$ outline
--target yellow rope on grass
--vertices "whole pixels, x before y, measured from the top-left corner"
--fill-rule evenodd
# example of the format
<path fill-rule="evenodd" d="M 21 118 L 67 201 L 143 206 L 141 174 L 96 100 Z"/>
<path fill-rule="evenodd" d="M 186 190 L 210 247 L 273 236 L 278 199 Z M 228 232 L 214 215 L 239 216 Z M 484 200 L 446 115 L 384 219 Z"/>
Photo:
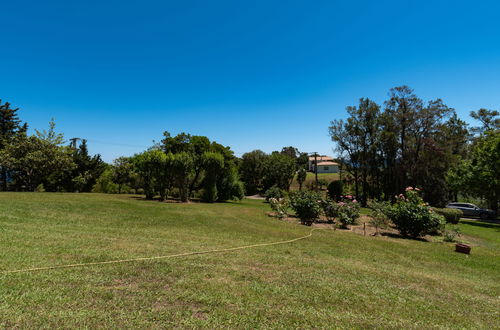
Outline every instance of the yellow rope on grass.
<path fill-rule="evenodd" d="M 67 268 L 82 267 L 88 266 L 112 264 L 130 262 L 143 261 L 172 258 L 206 254 L 213 253 L 227 252 L 232 251 L 245 249 L 264 246 L 268 246 L 292 243 L 312 236 L 313 231 L 320 230 L 317 228 L 312 228 L 309 234 L 307 235 L 289 240 L 268 243 L 264 243 L 242 246 L 230 248 L 201 251 L 188 252 L 184 253 L 151 257 L 144 257 L 97 262 L 82 263 L 62 265 L 40 267 L 3 271 L 0 274 L 7 274 L 29 272 L 48 270 Z"/>

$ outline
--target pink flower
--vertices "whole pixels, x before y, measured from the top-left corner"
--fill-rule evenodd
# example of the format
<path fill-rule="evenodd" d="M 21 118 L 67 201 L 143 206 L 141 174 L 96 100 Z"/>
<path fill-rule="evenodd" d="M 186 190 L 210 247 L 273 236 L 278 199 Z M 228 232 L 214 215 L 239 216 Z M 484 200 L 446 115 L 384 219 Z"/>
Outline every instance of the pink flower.
<path fill-rule="evenodd" d="M 414 189 L 414 188 L 410 186 L 406 188 L 405 191 L 410 191 Z"/>
<path fill-rule="evenodd" d="M 344 196 L 348 199 L 352 199 L 352 196 L 350 195 Z"/>
<path fill-rule="evenodd" d="M 356 203 L 357 203 L 357 200 L 355 199 L 351 202 Z"/>
<path fill-rule="evenodd" d="M 420 191 L 420 189 L 419 188 L 415 188 L 416 191 Z"/>
<path fill-rule="evenodd" d="M 343 206 L 346 204 L 343 202 L 339 202 L 338 205 Z"/>

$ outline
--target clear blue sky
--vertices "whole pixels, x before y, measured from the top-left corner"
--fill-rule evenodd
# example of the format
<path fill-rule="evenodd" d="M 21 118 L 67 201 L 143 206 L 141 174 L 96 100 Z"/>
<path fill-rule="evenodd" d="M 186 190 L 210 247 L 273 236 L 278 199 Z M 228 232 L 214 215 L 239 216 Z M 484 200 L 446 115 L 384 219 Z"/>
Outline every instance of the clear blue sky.
<path fill-rule="evenodd" d="M 20 116 L 34 128 L 46 128 L 51 117 L 55 117 L 58 129 L 67 137 L 89 138 L 91 151 L 100 153 L 107 162 L 121 155 L 130 155 L 161 139 L 163 131 L 167 130 L 175 134 L 183 131 L 208 137 L 231 147 L 238 154 L 258 148 L 268 152 L 291 144 L 302 150 L 333 154 L 327 131 L 330 120 L 345 117 L 345 106 L 356 104 L 359 97 L 369 97 L 379 102 L 385 99 L 389 88 L 404 84 L 411 86 L 424 99 L 441 98 L 467 120 L 469 111 L 481 108 L 500 109 L 500 5 L 497 1 L 143 1 L 25 1 L 2 1 L 0 68 L 0 98 L 21 108 Z"/>

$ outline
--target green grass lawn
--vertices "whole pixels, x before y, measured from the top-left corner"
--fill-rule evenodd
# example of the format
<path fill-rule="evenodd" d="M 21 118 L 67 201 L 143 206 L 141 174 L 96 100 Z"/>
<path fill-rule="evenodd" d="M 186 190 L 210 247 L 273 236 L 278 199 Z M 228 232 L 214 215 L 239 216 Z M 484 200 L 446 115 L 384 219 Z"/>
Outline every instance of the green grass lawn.
<path fill-rule="evenodd" d="M 311 238 L 290 244 L 180 258 L 0 275 L 0 325 L 5 328 L 61 327 L 116 328 L 128 327 L 155 328 L 183 327 L 270 328 L 396 327 L 401 328 L 498 328 L 500 323 L 500 225 L 464 220 L 459 226 L 467 239 L 474 245 L 470 256 L 455 253 L 453 244 L 382 237 L 366 237 L 347 231 L 316 231 Z M 260 200 L 214 204 L 174 204 L 146 201 L 127 195 L 30 193 L 0 193 L 0 271 L 39 266 L 45 266 L 170 254 L 284 240 L 306 235 L 310 228 L 276 220 L 265 215 L 270 208 Z"/>
<path fill-rule="evenodd" d="M 318 180 L 323 179 L 329 182 L 340 179 L 339 178 L 339 173 L 318 173 Z M 303 187 L 307 187 L 307 185 L 313 182 L 315 182 L 315 174 L 311 172 L 307 172 L 307 174 L 305 182 L 303 183 Z M 297 176 L 295 176 L 290 187 L 290 190 L 299 190 L 299 185 L 297 181 Z"/>

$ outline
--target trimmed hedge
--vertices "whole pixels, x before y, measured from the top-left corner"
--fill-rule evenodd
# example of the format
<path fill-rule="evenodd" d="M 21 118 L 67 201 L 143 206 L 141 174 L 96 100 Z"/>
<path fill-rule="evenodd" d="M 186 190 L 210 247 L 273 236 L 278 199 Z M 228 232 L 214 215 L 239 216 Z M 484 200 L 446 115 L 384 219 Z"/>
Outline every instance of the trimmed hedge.
<path fill-rule="evenodd" d="M 463 215 L 462 211 L 458 209 L 446 208 L 433 208 L 433 211 L 443 216 L 445 219 L 447 223 L 458 224 L 460 219 Z"/>

